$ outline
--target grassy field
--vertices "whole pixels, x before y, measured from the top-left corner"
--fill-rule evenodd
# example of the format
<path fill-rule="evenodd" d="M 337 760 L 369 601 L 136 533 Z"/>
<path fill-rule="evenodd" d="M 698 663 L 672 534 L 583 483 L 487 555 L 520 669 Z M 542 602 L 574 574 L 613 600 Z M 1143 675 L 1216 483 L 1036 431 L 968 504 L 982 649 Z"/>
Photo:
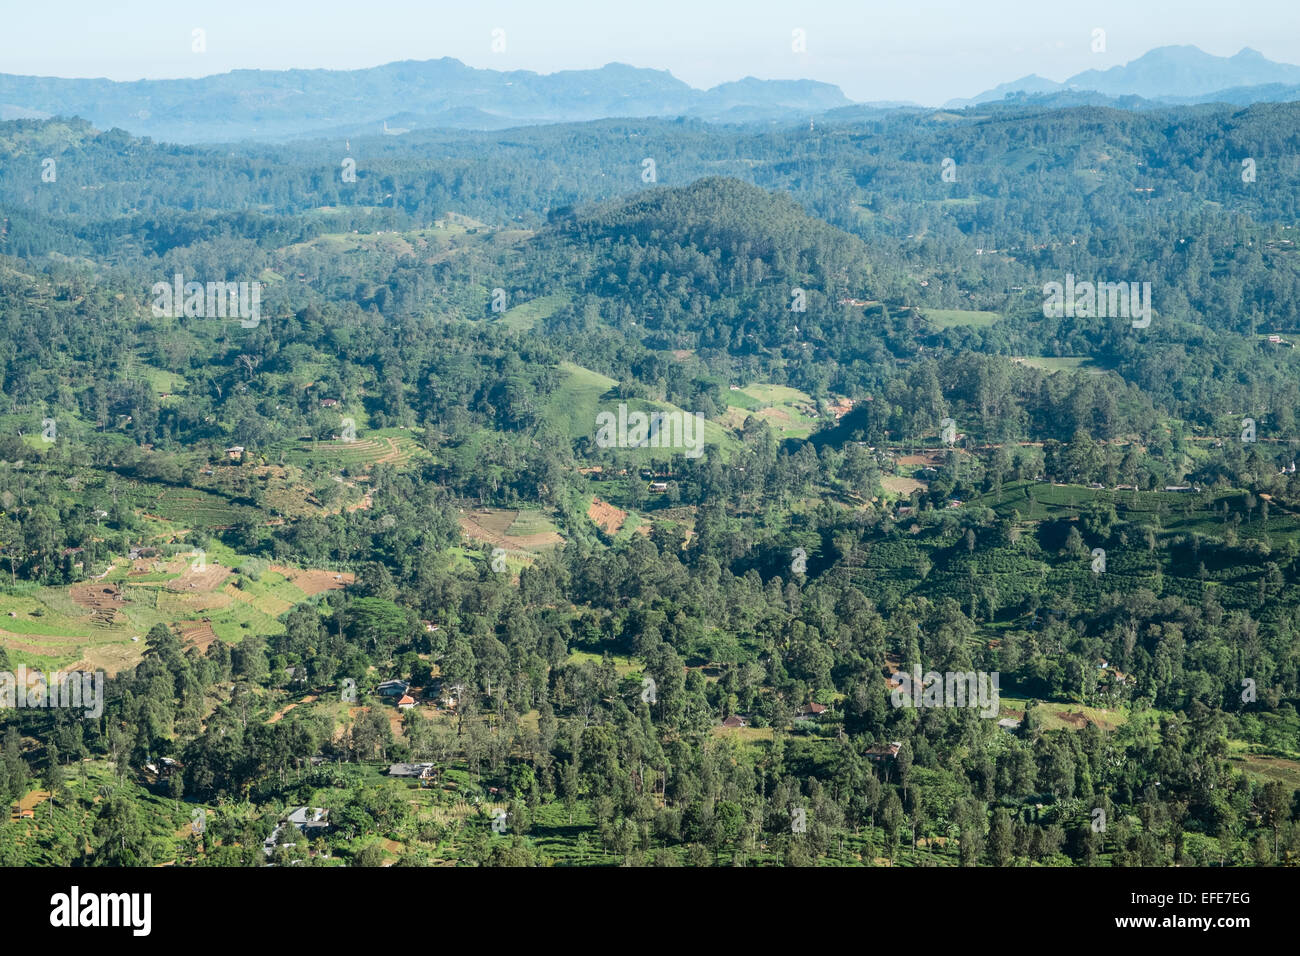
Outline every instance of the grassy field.
<path fill-rule="evenodd" d="M 751 411 L 755 411 L 765 407 L 765 403 L 749 394 L 743 389 L 738 389 L 727 391 L 726 398 L 728 407 Z"/>
<path fill-rule="evenodd" d="M 326 233 L 305 242 L 283 247 L 277 253 L 291 260 L 309 251 L 337 256 L 362 253 L 377 253 L 410 257 L 420 251 L 443 249 L 468 233 L 464 226 L 449 222 L 441 228 L 430 228 L 401 232 L 347 233 Z"/>
<path fill-rule="evenodd" d="M 550 316 L 569 302 L 570 296 L 566 294 L 557 294 L 538 298 L 514 306 L 498 316 L 495 321 L 515 331 L 526 331 L 531 329 L 540 321 Z"/>
<path fill-rule="evenodd" d="M 1243 770 L 1247 775 L 1260 783 L 1281 782 L 1290 790 L 1300 790 L 1300 760 L 1292 759 L 1269 754 L 1260 754 L 1250 753 L 1245 745 L 1234 740 L 1230 744 L 1228 758 L 1235 768 Z"/>
<path fill-rule="evenodd" d="M 550 408 L 555 422 L 574 439 L 595 434 L 595 417 L 601 406 L 601 397 L 618 385 L 616 380 L 572 363 L 565 362 L 560 365 L 560 370 L 565 376 L 564 382 Z"/>
<path fill-rule="evenodd" d="M 1122 725 L 1127 719 L 1127 710 L 1123 708 L 1114 708 L 1110 709 L 1091 707 L 1070 703 L 1043 702 L 1037 705 L 1033 712 L 1039 726 L 1046 730 L 1059 730 L 1064 729 L 1079 730 L 1091 723 L 1105 730 L 1113 730 Z"/>
<path fill-rule="evenodd" d="M 935 309 L 922 309 L 921 314 L 932 324 L 943 329 L 961 326 L 980 327 L 989 327 L 1001 318 L 1000 314 L 996 312 L 973 310 Z"/>
<path fill-rule="evenodd" d="M 1083 371 L 1089 374 L 1098 375 L 1104 374 L 1105 370 L 1095 364 L 1089 357 L 1075 356 L 1048 357 L 1044 356 L 1018 356 L 1011 359 L 1017 363 L 1049 372 L 1066 371 Z"/>
<path fill-rule="evenodd" d="M 642 671 L 643 665 L 635 661 L 631 657 L 617 654 L 609 654 L 610 658 L 616 672 L 620 678 L 633 673 L 638 673 Z M 604 655 L 593 652 L 578 650 L 571 650 L 568 656 L 569 660 L 577 662 L 588 662 L 596 664 L 600 664 L 603 660 Z"/>
<path fill-rule="evenodd" d="M 777 438 L 806 438 L 821 424 L 814 400 L 806 392 L 790 387 L 764 383 L 755 383 L 727 393 L 729 409 L 721 420 L 729 427 L 738 430 L 742 428 L 747 417 L 751 415 L 768 422 Z"/>
<path fill-rule="evenodd" d="M 539 509 L 524 509 L 517 514 L 514 520 L 505 531 L 506 535 L 512 537 L 523 537 L 558 532 L 557 528 L 548 515 Z"/>
<path fill-rule="evenodd" d="M 0 642 L 13 664 L 49 670 L 75 665 L 115 673 L 137 663 L 144 650 L 143 636 L 159 622 L 184 633 L 209 633 L 235 644 L 249 634 L 272 635 L 284 633 L 279 617 L 322 587 L 342 587 L 329 572 L 317 572 L 327 580 L 307 591 L 283 574 L 269 569 L 265 562 L 241 555 L 214 541 L 204 551 L 204 570 L 197 569 L 193 551 L 182 545 L 176 554 L 132 563 L 120 556 L 98 581 L 86 581 L 66 587 L 40 587 L 21 585 L 0 592 Z M 178 531 L 163 523 L 159 538 L 175 537 Z"/>
<path fill-rule="evenodd" d="M 552 421 L 574 439 L 595 438 L 597 431 L 596 419 L 599 412 L 608 412 L 617 415 L 620 402 L 626 402 L 629 411 L 684 412 L 679 407 L 669 403 L 640 399 L 619 399 L 612 392 L 618 381 L 585 368 L 566 362 L 559 367 L 567 378 L 549 402 L 548 413 Z M 705 421 L 704 432 L 706 446 L 716 446 L 724 461 L 737 446 L 736 440 L 717 422 Z M 620 449 L 618 454 L 639 465 L 653 459 L 662 460 L 670 454 L 681 455 L 681 450 L 645 447 Z"/>
<path fill-rule="evenodd" d="M 149 382 L 157 395 L 161 396 L 165 394 L 175 397 L 179 393 L 184 393 L 187 384 L 185 378 L 177 373 L 165 370 L 149 365 L 134 365 L 130 371 L 132 375 L 137 375 Z"/>

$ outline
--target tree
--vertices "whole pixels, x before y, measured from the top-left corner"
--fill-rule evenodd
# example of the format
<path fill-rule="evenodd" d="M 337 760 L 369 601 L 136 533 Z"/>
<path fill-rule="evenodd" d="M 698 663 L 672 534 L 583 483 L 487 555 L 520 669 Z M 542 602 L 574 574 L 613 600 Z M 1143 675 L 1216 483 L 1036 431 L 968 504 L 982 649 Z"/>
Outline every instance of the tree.
<path fill-rule="evenodd" d="M 375 868 L 384 866 L 385 854 L 381 844 L 377 841 L 367 844 L 358 851 L 354 858 L 354 866 L 361 867 Z"/>
<path fill-rule="evenodd" d="M 1013 827 L 1009 812 L 1004 809 L 999 809 L 994 813 L 989 833 L 987 845 L 988 860 L 994 865 L 1000 867 L 1008 866 L 1012 860 L 1014 849 Z"/>

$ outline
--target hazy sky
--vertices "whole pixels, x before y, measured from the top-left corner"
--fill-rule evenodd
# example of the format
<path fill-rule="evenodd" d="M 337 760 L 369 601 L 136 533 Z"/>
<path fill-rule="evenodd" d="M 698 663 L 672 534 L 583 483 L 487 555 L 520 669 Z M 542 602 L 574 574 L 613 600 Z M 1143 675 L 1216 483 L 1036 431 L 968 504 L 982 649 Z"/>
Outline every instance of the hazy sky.
<path fill-rule="evenodd" d="M 1247 45 L 1278 61 L 1300 63 L 1300 0 L 1254 0 L 1246 4 L 1213 0 L 1090 0 L 1086 3 L 1063 0 L 808 0 L 799 3 L 768 0 L 560 0 L 458 0 L 225 0 L 205 3 L 170 0 L 1 0 L 0 5 L 0 72 L 125 80 L 204 75 L 242 68 L 317 67 L 351 69 L 406 59 L 457 58 L 473 66 L 545 72 L 597 67 L 612 61 L 666 70 L 701 88 L 750 75 L 765 78 L 810 78 L 837 84 L 854 100 L 907 99 L 932 105 L 1034 72 L 1059 81 L 1081 70 L 1122 64 L 1157 46 L 1190 43 L 1217 55 L 1231 55 Z M 207 52 L 192 52 L 192 30 L 205 29 Z M 792 30 L 806 31 L 807 52 L 792 52 Z M 1105 29 L 1106 52 L 1092 52 L 1093 29 Z M 492 30 L 505 30 L 505 52 L 492 52 Z"/>

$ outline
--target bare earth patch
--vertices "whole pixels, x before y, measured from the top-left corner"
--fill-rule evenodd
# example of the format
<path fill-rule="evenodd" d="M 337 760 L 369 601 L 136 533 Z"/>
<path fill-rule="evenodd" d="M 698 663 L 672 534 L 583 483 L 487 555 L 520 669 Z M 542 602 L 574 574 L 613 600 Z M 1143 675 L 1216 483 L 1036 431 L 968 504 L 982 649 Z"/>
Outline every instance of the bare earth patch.
<path fill-rule="evenodd" d="M 124 605 L 124 597 L 116 585 L 100 581 L 89 581 L 73 585 L 70 589 L 70 596 L 74 602 L 90 610 L 92 623 L 103 626 L 108 626 L 116 623 L 119 609 Z"/>
<path fill-rule="evenodd" d="M 1087 717 L 1082 713 L 1073 713 L 1063 711 L 1056 712 L 1055 716 L 1073 728 L 1080 729 L 1088 725 L 1089 721 Z"/>
<path fill-rule="evenodd" d="M 218 590 L 222 582 L 232 573 L 232 569 L 216 564 L 207 564 L 202 571 L 196 570 L 191 564 L 187 564 L 184 570 L 179 577 L 167 582 L 165 586 L 168 590 L 180 592 L 191 591 L 199 593 L 208 593 Z"/>
<path fill-rule="evenodd" d="M 468 538 L 504 548 L 509 551 L 534 552 L 556 547 L 564 543 L 564 539 L 557 532 L 551 531 L 514 537 L 505 533 L 518 517 L 519 512 L 493 509 L 476 509 L 463 515 L 460 520 L 462 531 Z"/>
<path fill-rule="evenodd" d="M 330 590 L 340 590 L 356 582 L 353 572 L 336 572 L 325 570 L 305 570 L 273 565 L 270 570 L 285 576 L 295 586 L 310 596 Z"/>
<path fill-rule="evenodd" d="M 899 456 L 896 460 L 898 465 L 917 468 L 928 467 L 940 467 L 944 464 L 946 451 L 934 450 L 912 455 Z"/>
<path fill-rule="evenodd" d="M 594 497 L 586 515 L 607 534 L 612 536 L 621 529 L 627 517 L 627 512 L 597 498 Z"/>
<path fill-rule="evenodd" d="M 279 721 L 289 712 L 300 704 L 309 704 L 313 702 L 317 699 L 316 695 L 307 695 L 299 702 L 293 702 L 286 705 L 269 718 L 268 723 L 275 723 Z"/>
<path fill-rule="evenodd" d="M 915 491 L 927 488 L 927 484 L 916 479 L 897 476 L 890 476 L 881 478 L 881 486 L 885 491 L 908 497 Z"/>
<path fill-rule="evenodd" d="M 32 790 L 19 800 L 16 805 L 18 810 L 33 810 L 50 797 L 49 791 L 39 790 Z"/>
<path fill-rule="evenodd" d="M 191 645 L 197 647 L 201 653 L 205 654 L 212 643 L 217 640 L 217 636 L 210 622 L 206 620 L 200 621 L 185 621 L 178 624 L 181 642 L 187 647 Z"/>

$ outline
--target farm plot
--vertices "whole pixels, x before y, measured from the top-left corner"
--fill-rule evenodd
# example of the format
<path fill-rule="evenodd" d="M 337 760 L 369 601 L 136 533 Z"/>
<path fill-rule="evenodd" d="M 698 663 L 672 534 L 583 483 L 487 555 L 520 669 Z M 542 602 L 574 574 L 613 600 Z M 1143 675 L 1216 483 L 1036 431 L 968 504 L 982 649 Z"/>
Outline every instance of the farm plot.
<path fill-rule="evenodd" d="M 331 590 L 339 590 L 355 583 L 355 574 L 348 572 L 335 572 L 326 570 L 298 569 L 273 564 L 271 571 L 284 576 L 288 583 L 300 590 L 306 596 L 311 596 Z"/>
<path fill-rule="evenodd" d="M 511 551 L 535 553 L 553 548 L 563 544 L 564 540 L 541 511 L 519 511 L 487 508 L 474 510 L 464 513 L 460 520 L 463 533 L 469 538 Z"/>
<path fill-rule="evenodd" d="M 592 502 L 587 513 L 589 518 L 603 531 L 608 535 L 612 536 L 618 533 L 627 517 L 627 512 L 597 498 L 593 497 Z"/>
<path fill-rule="evenodd" d="M 103 582 L 86 582 L 71 589 L 42 589 L 31 595 L 0 597 L 0 644 L 10 656 L 12 662 L 34 668 L 104 670 L 112 674 L 137 662 L 143 649 L 128 639 L 136 630 L 122 608 L 130 603 L 116 600 L 117 587 Z"/>
<path fill-rule="evenodd" d="M 817 426 L 819 421 L 816 404 L 808 394 L 793 388 L 764 383 L 756 383 L 728 393 L 728 409 L 720 420 L 725 426 L 737 430 L 743 428 L 745 420 L 751 415 L 767 422 L 777 436 L 784 438 L 807 438 Z"/>
<path fill-rule="evenodd" d="M 187 527 L 199 529 L 224 530 L 245 519 L 261 520 L 260 512 L 246 506 L 238 505 L 222 497 L 195 489 L 181 489 L 167 488 L 141 500 L 146 515 Z"/>
<path fill-rule="evenodd" d="M 309 469 L 332 468 L 346 468 L 353 471 L 364 471 L 376 464 L 386 464 L 401 468 L 417 457 L 428 454 L 412 436 L 402 431 L 395 434 L 372 434 L 366 438 L 349 441 L 339 439 L 327 441 L 300 441 L 285 449 L 285 460 Z"/>
<path fill-rule="evenodd" d="M 168 590 L 178 592 L 192 591 L 207 593 L 218 590 L 226 579 L 233 573 L 231 569 L 214 563 L 208 564 L 202 570 L 198 570 L 193 563 L 187 563 L 181 573 L 176 577 L 166 582 L 164 586 Z"/>
<path fill-rule="evenodd" d="M 73 601 L 90 612 L 91 623 L 97 627 L 111 627 L 118 622 L 118 616 L 127 598 L 117 585 L 100 581 L 98 582 L 85 582 L 72 586 L 70 593 Z"/>
<path fill-rule="evenodd" d="M 176 624 L 181 641 L 186 648 L 192 646 L 197 648 L 200 653 L 206 654 L 209 647 L 217 639 L 217 635 L 209 619 L 194 621 L 181 621 Z"/>

